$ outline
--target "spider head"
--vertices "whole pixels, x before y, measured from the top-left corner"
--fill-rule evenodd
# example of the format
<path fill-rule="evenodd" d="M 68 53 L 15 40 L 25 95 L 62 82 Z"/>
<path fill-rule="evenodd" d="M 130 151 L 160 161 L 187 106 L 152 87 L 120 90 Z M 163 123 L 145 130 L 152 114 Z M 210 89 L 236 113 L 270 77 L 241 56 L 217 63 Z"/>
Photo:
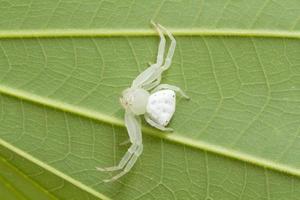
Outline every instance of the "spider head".
<path fill-rule="evenodd" d="M 141 88 L 126 88 L 122 93 L 122 97 L 120 98 L 120 102 L 123 107 L 125 110 L 129 110 L 135 114 L 136 115 L 140 115 L 145 113 L 146 111 L 146 105 L 147 107 L 148 100 L 150 93 L 145 90 Z"/>

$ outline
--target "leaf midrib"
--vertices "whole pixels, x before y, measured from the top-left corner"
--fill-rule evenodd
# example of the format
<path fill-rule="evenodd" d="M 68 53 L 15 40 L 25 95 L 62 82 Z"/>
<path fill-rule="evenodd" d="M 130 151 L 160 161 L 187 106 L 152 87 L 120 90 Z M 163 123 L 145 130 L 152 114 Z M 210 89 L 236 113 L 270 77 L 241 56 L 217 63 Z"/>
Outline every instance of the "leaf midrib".
<path fill-rule="evenodd" d="M 148 29 L 101 29 L 103 28 L 95 29 L 77 29 L 72 28 L 68 29 L 49 29 L 44 30 L 40 29 L 17 30 L 0 30 L 0 39 L 13 38 L 46 38 L 69 37 L 117 37 L 122 36 L 126 37 L 135 36 L 157 36 L 157 32 L 150 28 Z M 282 30 L 278 31 L 265 29 L 259 29 L 255 30 L 247 29 L 234 29 L 226 28 L 220 29 L 188 28 L 183 28 L 179 29 L 173 28 L 169 28 L 173 35 L 178 36 L 225 36 L 248 37 L 255 37 L 278 38 L 300 38 L 300 31 L 294 30 Z"/>
<path fill-rule="evenodd" d="M 300 170 L 296 168 L 266 159 L 258 157 L 231 149 L 220 146 L 203 141 L 198 140 L 196 141 L 193 139 L 183 136 L 176 131 L 168 134 L 164 132 L 163 133 L 156 129 L 151 128 L 147 127 L 142 127 L 143 132 L 152 136 L 161 138 L 181 145 L 185 145 L 193 148 L 202 150 L 214 153 L 223 156 L 243 161 L 262 167 L 286 173 L 292 175 L 300 177 Z M 41 105 L 59 110 L 83 117 L 95 120 L 100 122 L 117 126 L 125 127 L 124 121 L 121 120 L 115 117 L 109 116 L 105 114 L 62 102 L 48 98 L 29 93 L 25 91 L 17 89 L 2 85 L 0 85 L 0 93 L 20 99 L 32 102 L 36 104 Z M 1 145 L 1 138 L 0 143 Z"/>

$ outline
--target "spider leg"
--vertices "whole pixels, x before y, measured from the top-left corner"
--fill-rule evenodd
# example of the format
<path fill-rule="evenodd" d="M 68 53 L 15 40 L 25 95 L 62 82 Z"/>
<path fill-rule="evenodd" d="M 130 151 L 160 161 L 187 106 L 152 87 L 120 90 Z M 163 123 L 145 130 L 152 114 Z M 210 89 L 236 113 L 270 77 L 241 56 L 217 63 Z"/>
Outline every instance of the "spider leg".
<path fill-rule="evenodd" d="M 160 130 L 164 131 L 168 131 L 172 132 L 174 130 L 171 128 L 167 128 L 155 122 L 146 114 L 145 113 L 144 117 L 147 122 L 148 123 L 152 126 Z"/>
<path fill-rule="evenodd" d="M 150 90 L 157 86 L 157 84 L 158 86 L 161 80 L 161 76 L 158 76 L 157 79 L 154 80 L 154 81 L 143 86 L 144 89 L 149 91 Z"/>
<path fill-rule="evenodd" d="M 186 95 L 186 93 L 182 91 L 179 87 L 167 84 L 161 84 L 159 85 L 155 88 L 152 90 L 152 94 L 153 93 L 160 90 L 165 89 L 169 89 L 179 93 L 185 98 L 188 99 L 190 99 L 190 97 Z"/>
<path fill-rule="evenodd" d="M 153 64 L 148 68 L 144 71 L 140 73 L 132 83 L 132 87 L 143 87 L 153 83 L 157 78 L 159 76 L 160 76 L 163 70 L 162 71 L 161 66 L 163 63 L 163 59 L 165 50 L 166 40 L 162 31 L 159 27 L 160 26 L 156 25 L 152 20 L 151 23 L 154 26 L 160 37 L 160 42 L 159 44 L 157 58 L 156 63 Z"/>
<path fill-rule="evenodd" d="M 171 33 L 171 32 L 166 29 L 166 28 L 159 24 L 158 23 L 158 27 L 164 31 L 169 37 L 171 41 L 171 43 L 166 57 L 164 65 L 162 67 L 163 71 L 168 69 L 170 67 L 172 60 L 175 50 L 176 45 L 176 41 L 174 37 Z"/>
<path fill-rule="evenodd" d="M 117 180 L 118 179 L 130 171 L 130 170 L 134 165 L 137 160 L 137 159 L 141 154 L 143 150 L 143 145 L 141 144 L 139 144 L 136 150 L 133 154 L 131 158 L 128 162 L 125 167 L 121 172 L 114 176 L 110 179 L 103 180 L 105 181 L 103 182 L 108 182 Z"/>
<path fill-rule="evenodd" d="M 163 33 L 160 28 L 160 26 L 156 24 L 151 20 L 151 24 L 154 26 L 160 37 L 160 41 L 158 49 L 158 53 L 157 58 L 156 65 L 161 66 L 163 63 L 163 59 L 165 50 L 166 40 Z"/>
<path fill-rule="evenodd" d="M 140 120 L 137 120 L 133 113 L 126 111 L 125 116 L 125 124 L 128 131 L 129 137 L 130 137 L 130 141 L 132 144 L 121 160 L 117 166 L 108 167 L 104 168 L 97 167 L 97 170 L 102 171 L 115 171 L 123 169 L 128 163 L 140 148 L 140 147 L 142 144 L 141 127 Z"/>
<path fill-rule="evenodd" d="M 114 171 L 121 170 L 126 164 L 130 159 L 131 158 L 133 153 L 135 152 L 137 147 L 139 147 L 135 144 L 132 144 L 128 150 L 122 158 L 118 165 L 115 166 L 102 168 L 98 167 L 96 169 L 100 171 Z"/>
<path fill-rule="evenodd" d="M 156 24 L 152 21 L 153 26 L 156 28 L 161 38 L 161 43 L 160 43 L 158 52 L 157 61 L 151 75 L 146 79 L 145 80 L 143 84 L 143 88 L 148 89 L 146 90 L 151 89 L 158 85 L 159 84 L 161 79 L 159 77 L 161 76 L 162 72 L 168 69 L 171 65 L 172 59 L 175 51 L 176 45 L 176 41 L 173 35 L 164 27 L 159 24 Z M 165 41 L 162 31 L 163 31 L 167 34 L 171 41 L 171 43 L 168 51 L 166 57 L 164 65 L 162 67 L 162 60 L 164 55 Z M 162 42 L 163 40 L 163 45 L 161 44 Z"/>

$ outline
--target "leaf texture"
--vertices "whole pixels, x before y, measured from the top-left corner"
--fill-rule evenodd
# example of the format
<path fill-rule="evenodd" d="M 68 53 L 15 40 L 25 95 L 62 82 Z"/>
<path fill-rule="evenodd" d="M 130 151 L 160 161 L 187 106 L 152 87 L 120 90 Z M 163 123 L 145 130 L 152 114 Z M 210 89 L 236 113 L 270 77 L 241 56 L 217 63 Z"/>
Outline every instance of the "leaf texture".
<path fill-rule="evenodd" d="M 45 190 L 35 190 L 42 197 L 74 199 L 77 193 L 85 198 L 146 199 L 299 199 L 300 185 L 299 133 L 300 129 L 300 60 L 299 23 L 298 16 L 300 5 L 297 1 L 156 1 L 69 1 L 0 1 L 0 142 L 2 146 L 0 166 L 15 174 L 15 178 L 26 176 L 33 185 L 39 184 Z M 151 18 L 174 31 L 178 43 L 171 68 L 164 73 L 162 82 L 179 86 L 191 96 L 190 102 L 179 99 L 176 112 L 170 126 L 176 131 L 172 133 L 159 132 L 144 124 L 144 153 L 130 173 L 116 182 L 107 184 L 101 181 L 110 175 L 95 170 L 95 166 L 107 166 L 116 164 L 128 147 L 117 145 L 128 138 L 123 122 L 123 111 L 118 102 L 119 95 L 148 64 L 155 61 L 159 39 L 148 24 Z M 1 171 L 2 189 L 9 196 L 5 175 Z M 67 185 L 58 190 L 52 189 L 63 182 Z M 47 184 L 48 176 L 54 177 L 52 185 Z M 22 160 L 29 165 L 22 166 Z M 31 176 L 40 172 L 39 176 Z"/>

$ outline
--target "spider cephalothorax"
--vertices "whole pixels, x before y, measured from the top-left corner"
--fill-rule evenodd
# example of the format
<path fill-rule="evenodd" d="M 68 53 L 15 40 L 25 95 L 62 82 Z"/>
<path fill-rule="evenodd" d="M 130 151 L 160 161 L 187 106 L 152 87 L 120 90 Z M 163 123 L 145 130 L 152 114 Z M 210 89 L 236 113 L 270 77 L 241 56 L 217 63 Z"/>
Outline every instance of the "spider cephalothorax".
<path fill-rule="evenodd" d="M 113 171 L 122 170 L 121 172 L 110 179 L 106 180 L 106 182 L 116 180 L 128 172 L 133 166 L 137 159 L 141 154 L 143 150 L 141 131 L 141 123 L 139 117 L 140 115 L 144 115 L 146 121 L 152 126 L 163 131 L 170 131 L 173 129 L 165 127 L 170 121 L 175 111 L 175 92 L 179 92 L 184 98 L 189 98 L 181 89 L 175 86 L 166 84 L 160 84 L 162 72 L 166 70 L 170 67 L 176 45 L 176 41 L 172 34 L 165 28 L 159 24 L 152 23 L 160 35 L 160 41 L 156 63 L 153 64 L 140 74 L 133 80 L 131 87 L 124 90 L 120 99 L 121 104 L 125 110 L 125 125 L 127 129 L 130 140 L 132 144 L 117 166 L 115 166 L 104 168 L 96 168 L 101 171 Z M 165 45 L 166 41 L 163 32 L 168 35 L 171 40 L 170 48 L 167 53 L 165 61 L 164 60 Z"/>
<path fill-rule="evenodd" d="M 124 108 L 126 110 L 130 111 L 136 115 L 140 115 L 145 113 L 146 111 L 146 107 L 150 93 L 149 95 L 149 92 L 141 88 L 128 88 L 122 92 L 122 96 L 120 99 L 121 104 Z"/>

